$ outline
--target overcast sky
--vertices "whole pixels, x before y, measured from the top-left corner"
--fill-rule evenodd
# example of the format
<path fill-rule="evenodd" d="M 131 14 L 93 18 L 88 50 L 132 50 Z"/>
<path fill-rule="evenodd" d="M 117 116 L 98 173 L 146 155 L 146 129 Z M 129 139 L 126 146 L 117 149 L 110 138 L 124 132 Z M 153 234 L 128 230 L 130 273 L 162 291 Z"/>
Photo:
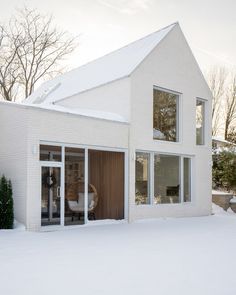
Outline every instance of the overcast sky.
<path fill-rule="evenodd" d="M 70 67 L 74 67 L 105 54 L 124 45 L 174 22 L 178 21 L 203 71 L 216 64 L 225 64 L 226 66 L 236 68 L 236 0 L 128 0 L 14 0 L 0 0 L 0 20 L 5 21 L 14 13 L 14 9 L 26 5 L 32 8 L 37 8 L 41 13 L 53 14 L 55 23 L 63 29 L 68 31 L 75 35 L 80 35 L 80 46 L 73 56 L 69 61 Z"/>

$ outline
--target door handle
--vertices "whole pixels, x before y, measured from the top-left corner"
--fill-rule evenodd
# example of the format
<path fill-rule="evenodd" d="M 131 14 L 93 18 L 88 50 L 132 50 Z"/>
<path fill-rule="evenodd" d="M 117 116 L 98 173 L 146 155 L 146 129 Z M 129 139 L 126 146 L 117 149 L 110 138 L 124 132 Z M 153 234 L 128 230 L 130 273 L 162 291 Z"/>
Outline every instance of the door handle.
<path fill-rule="evenodd" d="M 60 186 L 58 186 L 57 189 L 57 198 L 60 198 Z"/>

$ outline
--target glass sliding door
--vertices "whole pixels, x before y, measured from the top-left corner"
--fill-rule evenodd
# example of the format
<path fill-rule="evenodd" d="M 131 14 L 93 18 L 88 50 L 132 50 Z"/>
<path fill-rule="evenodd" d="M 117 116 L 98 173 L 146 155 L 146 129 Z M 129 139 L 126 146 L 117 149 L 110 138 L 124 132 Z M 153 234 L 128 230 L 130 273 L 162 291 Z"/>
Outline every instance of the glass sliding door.
<path fill-rule="evenodd" d="M 55 146 L 48 144 L 41 144 L 39 148 L 40 150 L 39 157 L 41 168 L 41 225 L 78 225 L 83 224 L 90 220 L 109 219 L 123 219 L 125 212 L 125 202 L 124 198 L 125 192 L 125 152 L 120 152 L 83 148 L 60 146 Z"/>
<path fill-rule="evenodd" d="M 41 167 L 41 226 L 50 225 L 60 225 L 61 209 L 61 167 Z"/>
<path fill-rule="evenodd" d="M 84 224 L 85 220 L 85 176 L 85 150 L 78 148 L 72 148 L 66 147 L 65 150 L 65 196 L 64 213 L 65 211 L 64 221 L 65 225 Z"/>

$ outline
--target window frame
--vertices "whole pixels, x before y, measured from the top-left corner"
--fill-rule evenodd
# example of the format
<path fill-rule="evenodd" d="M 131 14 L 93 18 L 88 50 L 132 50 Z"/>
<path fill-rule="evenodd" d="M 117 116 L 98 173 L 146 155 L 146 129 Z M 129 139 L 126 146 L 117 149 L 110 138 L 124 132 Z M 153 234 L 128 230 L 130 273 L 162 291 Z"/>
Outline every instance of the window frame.
<path fill-rule="evenodd" d="M 207 100 L 204 99 L 199 97 L 196 97 L 195 110 L 195 142 L 196 146 L 205 146 L 206 144 L 206 114 Z M 197 106 L 197 102 L 199 101 L 203 103 L 203 118 L 202 123 L 203 121 L 202 132 L 202 143 L 200 144 L 197 143 L 197 125 L 196 118 Z"/>
<path fill-rule="evenodd" d="M 150 160 L 149 169 L 149 192 L 150 194 L 149 199 L 149 203 L 147 204 L 136 204 L 136 202 L 135 201 L 135 206 L 139 206 L 137 207 L 144 206 L 172 206 L 185 205 L 192 204 L 194 201 L 194 166 L 195 160 L 193 155 L 182 154 L 154 151 L 140 150 L 136 150 L 135 153 L 135 161 L 136 159 L 136 153 L 145 153 L 149 154 L 149 162 Z M 178 156 L 179 158 L 179 167 L 180 171 L 179 175 L 180 179 L 180 193 L 179 200 L 181 200 L 177 203 L 167 203 L 155 204 L 154 201 L 154 184 L 155 186 L 154 179 L 154 158 L 155 154 L 164 155 L 174 156 Z M 184 158 L 188 158 L 190 161 L 190 177 L 189 175 L 190 181 L 190 201 L 184 201 Z M 136 170 L 135 172 L 135 191 L 136 189 Z"/>
<path fill-rule="evenodd" d="M 182 134 L 181 133 L 182 119 L 181 121 L 182 115 L 182 93 L 180 92 L 169 89 L 168 89 L 154 85 L 153 84 L 153 89 L 152 94 L 153 92 L 152 103 L 152 121 L 153 122 L 154 108 L 154 90 L 158 90 L 163 92 L 171 94 L 176 95 L 176 139 L 175 141 L 171 141 L 155 138 L 154 137 L 153 131 L 152 131 L 152 138 L 154 141 L 159 142 L 165 143 L 176 144 L 181 143 Z M 153 123 L 152 123 L 152 130 L 154 129 Z"/>
<path fill-rule="evenodd" d="M 135 152 L 135 205 L 136 203 L 136 183 L 137 181 L 136 174 L 137 176 L 136 169 L 137 153 L 144 155 L 144 153 L 147 157 L 147 202 L 146 204 L 144 203 L 138 204 L 140 205 L 149 205 L 151 202 L 151 194 L 152 196 L 151 187 L 151 174 L 150 176 L 151 168 L 151 163 L 152 159 L 151 158 L 151 154 L 147 152 L 140 151 L 136 151 L 138 152 Z"/>

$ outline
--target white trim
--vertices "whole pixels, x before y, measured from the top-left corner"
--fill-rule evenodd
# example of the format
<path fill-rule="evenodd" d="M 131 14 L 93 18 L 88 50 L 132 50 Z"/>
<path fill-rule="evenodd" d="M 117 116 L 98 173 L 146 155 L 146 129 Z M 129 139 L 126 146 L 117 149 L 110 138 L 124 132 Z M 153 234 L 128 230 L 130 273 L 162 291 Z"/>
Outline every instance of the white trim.
<path fill-rule="evenodd" d="M 88 148 L 85 148 L 85 157 L 84 176 L 84 223 L 87 224 L 88 222 Z"/>
<path fill-rule="evenodd" d="M 129 176 L 129 154 L 127 149 L 124 153 L 124 186 L 124 220 L 128 220 L 129 214 L 128 207 L 129 209 L 129 201 L 128 197 L 129 185 L 129 180 L 128 182 Z"/>
<path fill-rule="evenodd" d="M 63 166 L 62 162 L 47 161 L 39 161 L 41 167 L 57 167 L 62 168 L 62 164 Z"/>
<path fill-rule="evenodd" d="M 153 91 L 154 89 L 167 93 L 172 94 L 177 96 L 176 101 L 176 141 L 172 141 L 164 140 L 156 138 L 153 137 L 153 141 L 161 142 L 164 143 L 181 144 L 183 139 L 182 136 L 183 119 L 182 121 L 183 114 L 182 110 L 183 106 L 183 93 L 176 91 L 153 85 Z M 153 115 L 154 110 L 152 109 L 152 115 Z M 153 108 L 153 104 L 152 102 L 152 107 Z M 154 98 L 153 96 L 153 100 L 154 102 Z"/>
<path fill-rule="evenodd" d="M 180 194 L 179 198 L 181 204 L 182 203 L 184 202 L 184 158 L 183 156 L 179 156 L 179 178 L 180 188 L 179 192 Z"/>
<path fill-rule="evenodd" d="M 193 169 L 194 165 L 195 156 L 193 155 L 180 154 L 156 151 L 140 150 L 136 150 L 135 153 L 145 153 L 149 154 L 150 164 L 149 163 L 150 169 L 149 182 L 151 194 L 150 199 L 150 203 L 148 204 L 135 204 L 135 206 L 154 206 L 154 207 L 158 206 L 171 205 L 171 206 L 176 205 L 193 204 L 195 199 L 194 195 L 195 189 L 195 182 L 192 180 L 195 179 L 195 174 Z M 160 204 L 154 204 L 154 173 L 155 175 L 154 166 L 154 160 L 155 154 L 161 155 L 178 156 L 179 158 L 179 176 L 180 188 L 179 203 L 174 203 L 170 204 L 166 203 Z M 189 166 L 190 164 L 190 194 L 191 194 L 189 202 L 184 202 L 184 167 L 183 162 L 185 157 L 186 158 L 190 159 Z"/>
<path fill-rule="evenodd" d="M 60 215 L 61 226 L 64 226 L 65 216 L 64 217 L 65 211 L 65 162 L 64 160 L 62 161 L 61 174 L 61 182 L 60 199 L 60 206 L 61 206 L 60 211 L 61 217 Z M 65 159 L 65 148 L 63 145 L 61 153 L 62 160 L 63 159 Z"/>
<path fill-rule="evenodd" d="M 78 148 L 85 149 L 85 148 L 97 150 L 106 151 L 123 152 L 127 151 L 128 149 L 127 147 L 121 148 L 112 147 L 106 146 L 102 146 L 87 144 L 80 144 L 72 143 L 58 142 L 44 140 L 40 140 L 39 145 L 49 145 L 65 147 Z M 47 162 L 46 160 L 45 162 Z"/>
<path fill-rule="evenodd" d="M 195 204 L 196 200 L 196 181 L 193 180 L 196 179 L 196 159 L 195 157 L 191 157 L 191 159 L 190 163 L 191 167 L 190 166 L 191 170 L 191 201 L 189 202 L 185 202 L 187 203 L 191 203 Z"/>
<path fill-rule="evenodd" d="M 60 224 L 55 224 L 55 226 L 63 226 L 61 217 L 62 211 L 62 205 L 64 197 L 64 193 L 63 189 L 64 185 L 62 185 L 63 176 L 64 172 L 63 174 L 62 164 L 59 162 L 60 165 L 54 165 L 55 163 L 58 164 L 58 162 L 52 162 L 48 161 L 45 165 L 45 162 L 41 161 L 39 167 L 40 171 L 39 175 L 40 175 L 40 214 L 40 227 L 43 228 L 48 226 L 42 226 L 42 168 L 59 168 L 60 170 L 60 187 L 59 185 L 60 191 L 60 217 L 57 219 L 60 219 Z M 53 219 L 52 214 L 51 208 L 51 204 L 50 203 L 49 214 L 49 220 L 52 219 Z M 50 165 L 47 165 L 47 163 L 50 163 Z M 64 218 L 63 221 L 64 223 Z"/>
<path fill-rule="evenodd" d="M 182 92 L 177 91 L 163 87 L 159 86 L 153 85 L 153 88 L 158 90 L 172 94 L 179 95 L 177 96 L 182 95 Z"/>
<path fill-rule="evenodd" d="M 149 191 L 150 205 L 154 205 L 154 154 L 155 156 L 154 152 L 151 152 L 149 158 L 149 175 L 148 175 L 149 177 L 148 181 Z"/>
<path fill-rule="evenodd" d="M 138 152 L 143 153 L 154 153 L 167 155 L 180 156 L 187 157 L 191 158 L 195 156 L 194 154 L 176 153 L 178 152 L 170 152 L 155 150 L 157 151 L 150 150 L 146 150 L 138 149 L 134 151 L 136 152 L 134 153 Z"/>
<path fill-rule="evenodd" d="M 197 140 L 196 142 L 197 137 L 197 133 L 196 118 L 195 119 L 195 138 L 196 146 L 199 147 L 206 147 L 208 145 L 208 141 L 206 139 L 206 130 L 209 130 L 208 126 L 207 117 L 207 109 L 208 107 L 207 102 L 209 102 L 205 99 L 198 97 L 196 97 L 195 111 L 195 115 L 196 115 L 197 107 L 197 101 L 199 101 L 203 103 L 203 127 L 202 134 L 203 144 L 197 144 Z"/>

